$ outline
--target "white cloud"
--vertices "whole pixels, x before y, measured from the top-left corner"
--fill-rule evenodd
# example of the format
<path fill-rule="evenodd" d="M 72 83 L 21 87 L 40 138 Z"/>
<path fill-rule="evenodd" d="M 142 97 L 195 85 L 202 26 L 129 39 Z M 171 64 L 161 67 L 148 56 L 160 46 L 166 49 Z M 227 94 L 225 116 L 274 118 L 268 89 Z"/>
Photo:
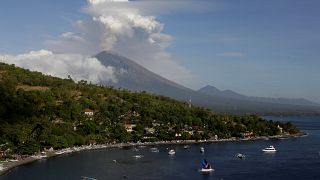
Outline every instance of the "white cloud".
<path fill-rule="evenodd" d="M 130 0 L 88 0 L 89 3 L 95 5 L 107 2 L 127 2 Z"/>
<path fill-rule="evenodd" d="M 164 28 L 164 24 L 160 23 L 154 15 L 156 15 L 161 12 L 168 12 L 174 9 L 184 8 L 197 9 L 201 3 L 185 3 L 190 1 L 138 1 L 116 0 L 88 0 L 88 5 L 82 10 L 92 17 L 86 20 L 80 20 L 74 23 L 74 26 L 79 33 L 74 33 L 68 32 L 64 33 L 57 39 L 47 41 L 47 45 L 50 50 L 61 53 L 73 53 L 94 55 L 103 50 L 112 51 L 129 58 L 144 66 L 150 70 L 173 81 L 184 84 L 193 80 L 194 77 L 190 70 L 183 66 L 166 51 L 172 42 L 173 37 L 163 32 Z"/>
<path fill-rule="evenodd" d="M 61 33 L 61 38 L 67 39 L 73 41 L 84 41 L 84 40 L 81 36 L 74 34 L 76 33 L 70 32 L 66 32 L 62 34 Z"/>
<path fill-rule="evenodd" d="M 55 54 L 50 51 L 46 50 L 40 50 L 38 51 L 32 51 L 28 53 L 24 54 L 14 55 L 0 55 L 0 61 L 10 64 L 14 64 L 17 66 L 32 70 L 41 72 L 45 74 L 63 78 L 67 78 L 69 74 L 75 81 L 84 80 L 90 81 L 93 83 L 98 83 L 102 80 L 116 82 L 116 78 L 114 75 L 114 68 L 110 66 L 108 67 L 103 66 L 96 58 L 89 57 L 77 54 Z"/>
<path fill-rule="evenodd" d="M 217 56 L 228 57 L 243 57 L 246 55 L 244 53 L 240 52 L 222 52 L 224 53 L 220 53 L 216 54 Z"/>

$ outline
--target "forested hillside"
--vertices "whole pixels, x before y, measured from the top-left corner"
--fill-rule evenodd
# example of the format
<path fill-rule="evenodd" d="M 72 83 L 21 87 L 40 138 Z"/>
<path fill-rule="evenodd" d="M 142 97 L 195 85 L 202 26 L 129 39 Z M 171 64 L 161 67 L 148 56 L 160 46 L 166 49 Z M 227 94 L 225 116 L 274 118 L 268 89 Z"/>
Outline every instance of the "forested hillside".
<path fill-rule="evenodd" d="M 184 139 L 209 139 L 215 137 L 222 138 L 241 137 L 246 133 L 252 133 L 252 136 L 264 136 L 280 134 L 281 127 L 284 133 L 295 133 L 299 132 L 292 124 L 267 121 L 255 115 L 238 116 L 223 114 L 217 114 L 209 110 L 197 107 L 191 107 L 186 103 L 177 101 L 166 97 L 153 95 L 145 92 L 133 92 L 123 89 L 115 89 L 91 84 L 85 81 L 75 82 L 71 79 L 62 79 L 45 75 L 9 65 L 0 63 L 0 150 L 4 151 L 9 149 L 11 153 L 31 154 L 47 147 L 52 147 L 56 149 L 77 145 L 88 144 L 92 142 L 103 143 L 150 141 Z"/>

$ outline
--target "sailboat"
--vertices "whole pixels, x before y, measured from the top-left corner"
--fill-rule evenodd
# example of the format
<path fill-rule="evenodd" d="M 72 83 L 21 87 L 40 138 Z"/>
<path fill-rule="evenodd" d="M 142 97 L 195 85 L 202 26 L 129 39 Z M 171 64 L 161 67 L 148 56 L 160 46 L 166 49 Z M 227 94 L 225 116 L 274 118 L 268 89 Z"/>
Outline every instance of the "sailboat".
<path fill-rule="evenodd" d="M 209 163 L 208 163 L 206 159 L 203 159 L 201 162 L 202 169 L 201 167 L 200 171 L 203 172 L 210 172 L 214 171 L 214 170 Z"/>

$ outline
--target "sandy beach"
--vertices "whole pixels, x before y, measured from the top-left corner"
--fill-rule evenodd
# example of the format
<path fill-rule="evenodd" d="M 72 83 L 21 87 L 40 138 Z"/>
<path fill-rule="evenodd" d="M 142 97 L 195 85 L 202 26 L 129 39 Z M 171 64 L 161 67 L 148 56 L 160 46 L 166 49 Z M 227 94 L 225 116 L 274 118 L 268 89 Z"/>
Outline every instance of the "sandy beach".
<path fill-rule="evenodd" d="M 161 145 L 180 144 L 186 144 L 209 143 L 226 142 L 235 141 L 248 141 L 261 140 L 278 139 L 282 139 L 300 137 L 308 135 L 304 133 L 298 133 L 300 134 L 288 135 L 289 134 L 284 135 L 266 136 L 247 138 L 246 139 L 240 138 L 219 139 L 217 140 L 198 140 L 200 141 L 192 140 L 180 140 L 168 141 L 164 141 L 137 143 L 127 143 L 107 144 L 89 145 L 85 146 L 68 148 L 60 150 L 50 151 L 52 152 L 46 152 L 46 157 L 39 158 L 34 156 L 30 156 L 22 158 L 15 160 L 8 160 L 0 162 L 0 176 L 8 172 L 12 169 L 16 167 L 37 161 L 46 158 L 46 159 L 63 154 L 71 153 L 76 152 L 87 150 L 101 149 L 106 148 L 118 148 L 136 146 L 144 146 Z"/>

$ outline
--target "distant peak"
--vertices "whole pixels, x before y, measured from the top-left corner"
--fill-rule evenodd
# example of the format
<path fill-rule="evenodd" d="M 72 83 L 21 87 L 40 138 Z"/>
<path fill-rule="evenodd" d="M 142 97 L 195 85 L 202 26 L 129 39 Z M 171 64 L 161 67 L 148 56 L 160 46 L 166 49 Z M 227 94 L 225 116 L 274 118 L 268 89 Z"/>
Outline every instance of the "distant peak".
<path fill-rule="evenodd" d="M 199 88 L 199 92 L 201 90 L 212 90 L 221 91 L 219 89 L 211 85 L 206 85 L 206 86 L 200 89 Z"/>

